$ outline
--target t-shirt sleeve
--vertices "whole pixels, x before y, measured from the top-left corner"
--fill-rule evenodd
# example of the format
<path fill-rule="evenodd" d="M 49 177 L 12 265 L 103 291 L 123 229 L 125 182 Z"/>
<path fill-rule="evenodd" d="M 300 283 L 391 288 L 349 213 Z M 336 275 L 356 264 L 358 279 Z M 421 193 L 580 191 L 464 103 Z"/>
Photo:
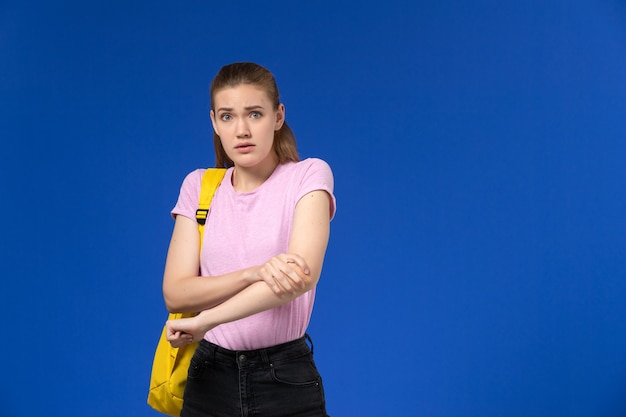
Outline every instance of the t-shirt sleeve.
<path fill-rule="evenodd" d="M 174 218 L 178 215 L 182 215 L 191 219 L 196 220 L 196 211 L 198 207 L 199 196 L 202 177 L 205 170 L 199 169 L 188 174 L 183 181 L 180 190 L 179 196 L 176 204 L 170 213 Z"/>
<path fill-rule="evenodd" d="M 326 191 L 330 197 L 330 220 L 334 217 L 336 210 L 336 199 L 334 195 L 334 179 L 332 171 L 328 163 L 320 159 L 314 158 L 309 158 L 306 162 L 298 195 L 296 200 L 298 201 L 305 195 L 313 191 L 320 190 Z"/>

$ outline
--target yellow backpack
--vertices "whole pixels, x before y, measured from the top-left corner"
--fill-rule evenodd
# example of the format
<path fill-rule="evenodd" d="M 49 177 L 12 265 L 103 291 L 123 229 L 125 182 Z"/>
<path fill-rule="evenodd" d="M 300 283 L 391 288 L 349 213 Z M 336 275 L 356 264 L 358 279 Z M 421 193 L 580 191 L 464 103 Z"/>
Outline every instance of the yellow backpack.
<path fill-rule="evenodd" d="M 197 346 L 197 342 L 180 348 L 173 348 L 166 338 L 166 329 L 164 325 L 155 353 L 151 375 L 149 392 L 147 402 L 151 407 L 160 412 L 175 417 L 179 417 L 183 403 L 183 397 L 190 361 Z M 208 168 L 203 176 L 199 201 L 199 207 L 196 214 L 200 236 L 200 248 L 202 248 L 204 227 L 209 210 L 212 198 L 224 175 L 226 170 L 219 168 Z M 191 316 L 195 314 L 170 313 L 167 319 L 172 320 Z"/>

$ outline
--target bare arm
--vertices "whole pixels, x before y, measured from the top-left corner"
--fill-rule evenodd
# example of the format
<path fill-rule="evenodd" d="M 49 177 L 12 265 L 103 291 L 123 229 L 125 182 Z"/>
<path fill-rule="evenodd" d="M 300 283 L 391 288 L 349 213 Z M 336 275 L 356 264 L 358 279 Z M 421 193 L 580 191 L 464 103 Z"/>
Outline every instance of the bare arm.
<path fill-rule="evenodd" d="M 300 255 L 306 263 L 310 272 L 306 276 L 297 266 L 291 270 L 296 271 L 301 281 L 298 285 L 292 285 L 293 290 L 280 295 L 275 292 L 263 281 L 252 283 L 215 307 L 203 311 L 196 317 L 168 322 L 168 339 L 176 346 L 200 340 L 208 330 L 220 324 L 236 320 L 282 305 L 311 290 L 318 282 L 321 272 L 330 232 L 330 196 L 324 191 L 318 190 L 307 194 L 298 203 L 295 210 L 293 227 L 288 249 L 288 253 L 272 259 L 275 263 L 285 262 L 296 254 Z M 288 276 L 284 275 L 281 280 L 289 280 Z"/>
<path fill-rule="evenodd" d="M 163 292 L 166 305 L 169 311 L 176 312 L 193 313 L 211 308 L 238 293 L 253 283 L 266 279 L 273 274 L 278 275 L 277 266 L 272 263 L 261 266 L 254 266 L 219 276 L 214 276 L 208 279 L 199 276 L 199 236 L 197 223 L 191 219 L 178 215 L 176 220 L 167 256 L 163 281 Z M 282 294 L 291 289 L 292 282 L 300 280 L 295 271 L 290 268 L 281 268 L 287 271 L 286 277 L 280 276 L 284 279 L 291 275 L 291 282 L 283 282 L 288 285 L 278 286 L 274 283 L 272 287 L 277 294 Z M 304 270 L 308 268 L 300 256 L 291 256 L 290 260 Z"/>

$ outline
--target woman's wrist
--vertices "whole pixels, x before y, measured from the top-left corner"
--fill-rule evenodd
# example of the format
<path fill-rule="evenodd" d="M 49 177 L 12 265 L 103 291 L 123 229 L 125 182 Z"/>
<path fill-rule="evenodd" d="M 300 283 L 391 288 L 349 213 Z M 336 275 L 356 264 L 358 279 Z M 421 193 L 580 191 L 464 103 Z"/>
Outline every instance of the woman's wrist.
<path fill-rule="evenodd" d="M 198 321 L 198 325 L 200 329 L 204 333 L 205 333 L 210 330 L 216 326 L 217 326 L 217 323 L 213 323 L 211 315 L 211 309 L 209 309 L 201 312 L 195 317 Z"/>
<path fill-rule="evenodd" d="M 260 266 L 255 266 L 244 269 L 243 273 L 243 277 L 249 286 L 250 285 L 260 280 L 260 277 L 258 273 L 259 267 Z"/>

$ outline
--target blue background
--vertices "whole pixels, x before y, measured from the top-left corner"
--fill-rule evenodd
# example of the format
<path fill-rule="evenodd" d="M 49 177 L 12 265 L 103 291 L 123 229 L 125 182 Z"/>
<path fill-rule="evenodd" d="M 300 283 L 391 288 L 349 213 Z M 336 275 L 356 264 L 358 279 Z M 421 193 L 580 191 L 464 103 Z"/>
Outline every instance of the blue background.
<path fill-rule="evenodd" d="M 333 416 L 594 416 L 626 416 L 626 4 L 622 1 L 388 1 L 372 3 L 331 1 L 40 2 L 6 0 L 0 4 L 0 149 L 2 238 L 0 244 L 3 376 L 0 380 L 1 416 L 157 416 L 145 403 L 153 351 L 166 314 L 159 286 L 173 222 L 169 215 L 186 172 L 214 164 L 208 108 L 208 84 L 222 65 L 235 61 L 256 61 L 274 71 L 302 157 L 321 157 L 334 168 L 338 207 L 310 331 L 327 391 L 328 411 Z"/>

